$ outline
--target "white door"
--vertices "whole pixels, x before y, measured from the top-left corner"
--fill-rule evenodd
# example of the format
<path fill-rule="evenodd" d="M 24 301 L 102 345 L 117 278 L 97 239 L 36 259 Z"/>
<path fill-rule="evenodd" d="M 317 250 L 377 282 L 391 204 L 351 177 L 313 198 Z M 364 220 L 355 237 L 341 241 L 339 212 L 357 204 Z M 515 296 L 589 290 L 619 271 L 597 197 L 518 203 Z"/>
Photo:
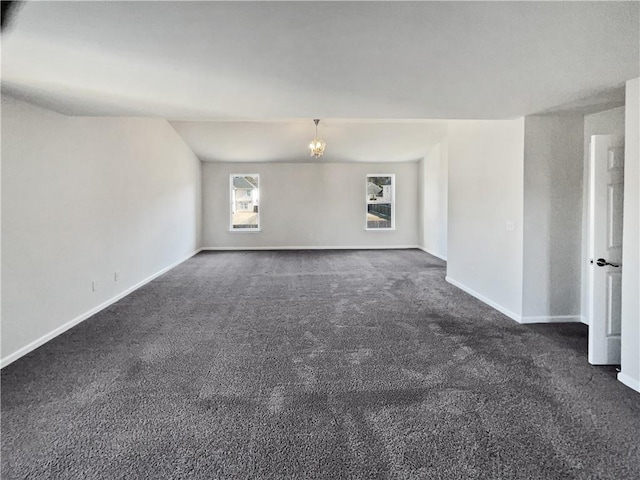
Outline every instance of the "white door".
<path fill-rule="evenodd" d="M 595 365 L 620 364 L 622 239 L 623 207 L 624 137 L 617 135 L 593 135 L 590 142 L 589 215 L 590 224 L 589 239 L 589 252 L 590 256 L 589 275 L 589 362 Z"/>

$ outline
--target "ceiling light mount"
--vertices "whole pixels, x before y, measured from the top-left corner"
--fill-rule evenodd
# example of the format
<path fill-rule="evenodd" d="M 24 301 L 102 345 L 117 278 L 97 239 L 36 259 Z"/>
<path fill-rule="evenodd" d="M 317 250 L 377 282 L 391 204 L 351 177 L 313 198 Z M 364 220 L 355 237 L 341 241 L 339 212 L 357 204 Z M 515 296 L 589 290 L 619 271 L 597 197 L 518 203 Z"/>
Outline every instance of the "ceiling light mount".
<path fill-rule="evenodd" d="M 310 156 L 317 158 L 321 157 L 324 152 L 326 144 L 323 140 L 318 137 L 318 125 L 321 119 L 314 119 L 315 127 L 315 135 L 313 139 L 309 145 L 310 152 Z"/>

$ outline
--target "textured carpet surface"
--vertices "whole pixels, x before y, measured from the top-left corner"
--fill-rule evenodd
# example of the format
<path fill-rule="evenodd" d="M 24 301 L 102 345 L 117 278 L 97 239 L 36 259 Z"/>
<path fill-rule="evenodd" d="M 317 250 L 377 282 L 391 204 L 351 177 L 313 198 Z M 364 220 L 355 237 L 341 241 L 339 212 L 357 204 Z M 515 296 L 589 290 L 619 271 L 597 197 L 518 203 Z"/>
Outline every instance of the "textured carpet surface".
<path fill-rule="evenodd" d="M 389 251 L 330 251 L 201 253 L 78 326 L 2 370 L 2 478 L 233 478 L 618 479 L 640 479 L 640 396 L 617 381 L 611 368 L 594 368 L 587 363 L 587 330 L 583 324 L 520 326 L 444 281 L 444 263 L 418 250 Z"/>

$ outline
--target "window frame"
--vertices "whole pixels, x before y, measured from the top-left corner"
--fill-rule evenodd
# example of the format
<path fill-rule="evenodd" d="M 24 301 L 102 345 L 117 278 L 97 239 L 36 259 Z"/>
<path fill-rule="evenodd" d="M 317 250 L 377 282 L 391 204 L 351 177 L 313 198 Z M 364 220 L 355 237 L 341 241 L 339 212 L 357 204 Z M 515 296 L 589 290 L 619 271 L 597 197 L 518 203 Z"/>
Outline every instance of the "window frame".
<path fill-rule="evenodd" d="M 370 231 L 396 231 L 396 220 L 395 218 L 396 214 L 395 203 L 396 205 L 395 196 L 395 174 L 385 173 L 367 173 L 365 179 L 365 230 Z M 368 206 L 375 203 L 370 202 L 367 190 L 370 177 L 391 177 L 391 197 L 390 202 L 391 208 L 391 226 L 382 228 L 370 227 L 368 225 L 368 216 L 369 208 Z"/>
<path fill-rule="evenodd" d="M 257 233 L 261 231 L 261 190 L 261 183 L 260 174 L 256 173 L 231 173 L 229 177 L 229 232 L 253 233 Z M 234 200 L 234 188 L 233 181 L 234 177 L 256 177 L 258 180 L 257 191 L 258 189 L 258 198 L 257 227 L 255 228 L 234 228 L 233 216 Z"/>

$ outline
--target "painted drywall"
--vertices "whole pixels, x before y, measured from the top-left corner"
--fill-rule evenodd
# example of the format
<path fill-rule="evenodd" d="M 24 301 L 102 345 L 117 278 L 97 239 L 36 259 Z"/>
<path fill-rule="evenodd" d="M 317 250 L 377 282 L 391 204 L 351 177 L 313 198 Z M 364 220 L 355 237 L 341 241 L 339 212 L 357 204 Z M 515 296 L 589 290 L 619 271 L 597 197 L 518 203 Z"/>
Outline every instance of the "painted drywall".
<path fill-rule="evenodd" d="M 625 106 L 612 109 L 584 116 L 583 169 L 583 178 L 582 223 L 581 264 L 581 306 L 582 318 L 585 323 L 588 323 L 588 271 L 590 258 L 588 248 L 589 217 L 588 204 L 589 153 L 590 136 L 594 135 L 605 134 L 624 135 L 625 131 Z"/>
<path fill-rule="evenodd" d="M 623 382 L 636 390 L 640 391 L 640 257 L 640 111 L 640 77 L 626 83 L 625 132 L 625 181 L 623 239 L 622 302 L 622 318 L 621 371 L 618 377 Z"/>
<path fill-rule="evenodd" d="M 425 157 L 421 162 L 421 169 L 419 174 L 420 184 L 421 223 L 420 242 L 421 247 L 428 252 L 438 257 L 447 260 L 447 222 L 448 184 L 448 143 L 446 138 L 430 149 Z"/>
<path fill-rule="evenodd" d="M 418 162 L 418 189 L 417 193 L 418 197 L 418 245 L 424 249 L 425 231 L 425 201 L 426 197 L 425 188 L 425 160 L 424 158 Z"/>
<path fill-rule="evenodd" d="M 204 162 L 202 168 L 203 216 L 203 248 L 345 247 L 373 247 L 418 246 L 418 162 L 361 164 L 326 163 L 321 159 L 314 163 L 258 163 L 248 164 Z M 260 198 L 261 232 L 229 232 L 229 175 L 236 173 L 260 174 Z M 396 231 L 365 231 L 365 195 L 366 177 L 367 173 L 395 174 L 396 188 L 395 199 Z"/>
<path fill-rule="evenodd" d="M 199 248 L 200 224 L 200 162 L 166 121 L 161 119 L 67 117 L 2 95 L 2 359 L 11 358 L 31 345 L 158 272 L 190 255 Z M 92 291 L 92 282 L 97 282 L 97 291 Z"/>
<path fill-rule="evenodd" d="M 480 121 L 452 121 L 449 126 L 448 169 L 448 207 L 447 276 L 448 280 L 480 298 L 518 321 L 522 315 L 523 210 L 524 118 L 512 120 Z"/>
<path fill-rule="evenodd" d="M 572 320 L 579 321 L 581 317 L 581 264 L 583 180 L 583 133 L 584 127 L 582 115 L 550 115 L 546 116 L 530 116 L 525 118 L 523 259 L 523 321 L 530 319 L 537 321 Z"/>

